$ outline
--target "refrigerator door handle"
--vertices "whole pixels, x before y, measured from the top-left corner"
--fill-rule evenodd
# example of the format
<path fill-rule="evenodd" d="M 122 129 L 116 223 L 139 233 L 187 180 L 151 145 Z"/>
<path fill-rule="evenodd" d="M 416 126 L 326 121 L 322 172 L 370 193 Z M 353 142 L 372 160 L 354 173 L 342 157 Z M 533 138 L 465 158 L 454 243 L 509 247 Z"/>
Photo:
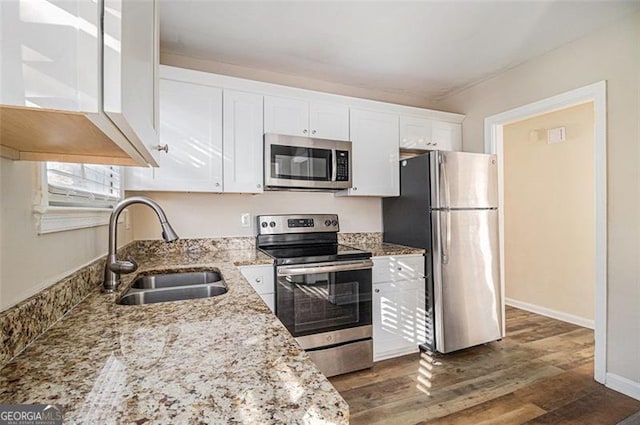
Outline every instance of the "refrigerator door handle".
<path fill-rule="evenodd" d="M 441 261 L 443 265 L 448 264 L 449 260 L 449 254 L 451 242 L 451 223 L 450 210 L 444 210 L 439 212 L 443 218 L 443 222 L 440 227 L 441 229 Z"/>
<path fill-rule="evenodd" d="M 450 210 L 442 211 L 444 218 L 445 223 L 442 227 L 444 230 L 445 235 L 442 239 L 442 264 L 446 265 L 449 261 L 449 255 L 451 243 L 451 215 L 450 217 L 451 212 Z"/>
<path fill-rule="evenodd" d="M 450 208 L 450 190 L 445 161 L 445 156 L 441 153 L 438 154 L 440 155 L 439 164 L 440 171 L 444 193 L 444 203 L 441 207 L 448 209 Z"/>

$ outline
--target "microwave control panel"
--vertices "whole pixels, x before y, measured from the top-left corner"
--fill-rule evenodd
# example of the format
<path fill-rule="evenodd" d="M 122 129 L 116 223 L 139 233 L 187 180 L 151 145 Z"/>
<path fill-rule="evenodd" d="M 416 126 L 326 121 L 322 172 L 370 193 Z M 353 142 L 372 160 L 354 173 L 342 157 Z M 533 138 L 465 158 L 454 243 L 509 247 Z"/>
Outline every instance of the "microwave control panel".
<path fill-rule="evenodd" d="M 336 153 L 336 161 L 337 165 L 336 180 L 339 181 L 349 181 L 349 152 L 345 151 L 337 150 Z"/>

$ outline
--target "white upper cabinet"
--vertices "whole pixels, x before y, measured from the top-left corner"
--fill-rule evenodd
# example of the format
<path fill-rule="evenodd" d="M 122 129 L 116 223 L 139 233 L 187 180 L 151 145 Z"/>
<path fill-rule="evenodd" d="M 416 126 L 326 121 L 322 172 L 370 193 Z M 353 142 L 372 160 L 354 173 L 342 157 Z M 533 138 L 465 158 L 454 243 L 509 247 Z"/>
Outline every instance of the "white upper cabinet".
<path fill-rule="evenodd" d="M 344 105 L 328 103 L 322 103 L 314 102 L 309 105 L 309 126 L 312 137 L 327 139 L 349 141 L 349 110 L 348 106 Z"/>
<path fill-rule="evenodd" d="M 271 133 L 298 136 L 309 136 L 309 106 L 308 102 L 292 99 L 268 96 L 264 97 L 264 133 Z"/>
<path fill-rule="evenodd" d="M 431 135 L 432 131 L 432 120 L 423 118 L 404 116 L 400 116 L 400 147 L 410 149 L 432 149 Z"/>
<path fill-rule="evenodd" d="M 269 96 L 265 96 L 264 103 L 264 133 L 271 133 L 339 140 L 349 140 L 349 108 L 345 105 L 322 102 L 310 102 L 294 99 Z"/>
<path fill-rule="evenodd" d="M 458 151 L 462 151 L 462 142 L 461 125 L 462 124 L 438 121 L 434 121 L 432 124 L 432 142 L 436 150 Z"/>
<path fill-rule="evenodd" d="M 222 90 L 218 88 L 171 80 L 160 79 L 160 142 L 153 154 L 160 166 L 150 173 L 148 169 L 128 168 L 126 186 L 127 190 L 186 191 L 199 192 L 223 192 L 222 167 Z"/>
<path fill-rule="evenodd" d="M 156 4 L 151 0 L 134 1 L 122 0 L 104 0 L 103 77 L 104 111 L 126 137 L 137 145 L 145 145 L 149 150 L 158 144 L 158 136 L 155 127 L 157 63 L 158 48 Z"/>
<path fill-rule="evenodd" d="M 355 109 L 351 109 L 350 124 L 350 131 L 352 144 L 352 175 L 353 181 L 352 188 L 342 192 L 338 195 L 361 196 L 399 196 L 399 115 Z"/>
<path fill-rule="evenodd" d="M 258 193 L 263 191 L 263 96 L 256 94 L 224 89 L 223 115 L 224 191 L 239 193 Z"/>
<path fill-rule="evenodd" d="M 419 117 L 407 116 L 400 116 L 400 148 L 409 149 L 432 150 L 461 151 L 461 124 L 441 121 Z"/>
<path fill-rule="evenodd" d="M 0 104 L 7 105 L 52 109 L 64 111 L 97 113 L 99 109 L 100 75 L 100 53 L 99 36 L 101 11 L 98 2 L 59 0 L 50 0 L 45 2 L 21 1 L 0 1 L 1 69 Z"/>
<path fill-rule="evenodd" d="M 50 160 L 131 165 L 136 164 L 156 164 L 147 146 L 157 144 L 157 135 L 154 127 L 156 66 L 158 58 L 157 10 L 154 0 L 131 1 L 117 0 L 96 1 L 76 0 L 21 1 L 0 1 L 0 47 L 2 59 L 0 66 L 0 110 L 3 118 L 0 127 L 0 142 L 3 156 L 18 160 Z M 100 18 L 104 11 L 104 26 Z"/>

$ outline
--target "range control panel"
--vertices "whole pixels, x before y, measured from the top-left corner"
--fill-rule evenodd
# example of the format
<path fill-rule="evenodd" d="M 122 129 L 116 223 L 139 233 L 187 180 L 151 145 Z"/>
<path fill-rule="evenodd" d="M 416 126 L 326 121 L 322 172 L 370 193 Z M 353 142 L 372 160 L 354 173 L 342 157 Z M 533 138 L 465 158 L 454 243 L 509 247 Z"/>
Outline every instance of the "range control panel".
<path fill-rule="evenodd" d="M 308 214 L 304 215 L 265 215 L 257 217 L 258 235 L 269 234 L 305 233 L 318 232 L 333 232 L 335 233 L 339 231 L 339 225 L 338 216 L 334 214 Z"/>

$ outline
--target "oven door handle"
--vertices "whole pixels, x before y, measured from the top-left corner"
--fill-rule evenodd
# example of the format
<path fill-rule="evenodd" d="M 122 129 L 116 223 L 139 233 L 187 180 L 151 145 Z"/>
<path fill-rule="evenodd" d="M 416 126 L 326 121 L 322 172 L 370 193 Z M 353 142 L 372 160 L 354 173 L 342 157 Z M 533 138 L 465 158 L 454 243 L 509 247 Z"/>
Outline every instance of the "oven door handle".
<path fill-rule="evenodd" d="M 369 259 L 367 260 L 331 262 L 289 266 L 283 266 L 277 267 L 277 276 L 288 276 L 314 274 L 361 270 L 371 269 L 373 266 L 373 261 Z"/>

